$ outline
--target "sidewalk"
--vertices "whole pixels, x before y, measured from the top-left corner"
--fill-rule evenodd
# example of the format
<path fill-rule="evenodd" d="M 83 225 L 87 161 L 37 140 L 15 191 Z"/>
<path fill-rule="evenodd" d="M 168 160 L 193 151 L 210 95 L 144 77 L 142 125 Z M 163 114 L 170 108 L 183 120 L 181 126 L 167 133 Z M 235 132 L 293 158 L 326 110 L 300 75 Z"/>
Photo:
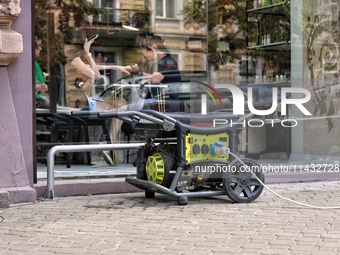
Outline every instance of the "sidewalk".
<path fill-rule="evenodd" d="M 189 200 L 189 205 L 182 207 L 177 205 L 175 200 L 159 194 L 153 199 L 146 199 L 143 192 L 58 198 L 54 200 L 45 200 L 32 204 L 20 204 L 0 211 L 0 254 L 45 254 L 160 254 L 285 254 L 340 254 L 339 242 L 340 236 L 339 224 L 340 220 L 340 209 L 315 209 L 285 200 L 265 189 L 259 198 L 250 204 L 234 204 L 225 196 Z M 319 206 L 340 206 L 340 181 L 335 181 L 297 183 L 269 184 L 269 188 L 281 195 L 299 202 Z"/>

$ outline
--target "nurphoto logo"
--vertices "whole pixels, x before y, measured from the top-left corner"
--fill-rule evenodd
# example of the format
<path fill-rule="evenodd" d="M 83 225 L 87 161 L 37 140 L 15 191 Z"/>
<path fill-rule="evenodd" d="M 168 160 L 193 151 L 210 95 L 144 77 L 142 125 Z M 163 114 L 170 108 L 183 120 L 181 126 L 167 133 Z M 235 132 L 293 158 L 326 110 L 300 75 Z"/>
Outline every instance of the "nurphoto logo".
<path fill-rule="evenodd" d="M 235 115 L 245 115 L 245 104 L 251 113 L 258 116 L 267 116 L 275 112 L 280 104 L 281 116 L 287 116 L 287 105 L 294 105 L 306 116 L 312 115 L 305 107 L 303 104 L 309 102 L 311 98 L 311 94 L 310 91 L 304 88 L 286 87 L 282 88 L 272 87 L 272 104 L 269 109 L 259 110 L 254 107 L 253 98 L 253 88 L 251 87 L 247 88 L 247 102 L 245 102 L 245 96 L 243 91 L 238 86 L 227 84 L 216 84 L 216 88 L 227 88 L 232 94 L 233 101 L 232 112 Z M 237 122 L 231 120 L 221 119 L 215 119 L 213 126 L 226 124 L 235 125 L 240 125 L 254 127 L 261 127 L 266 124 L 271 124 L 272 126 L 278 121 L 273 119 L 262 120 L 260 119 L 251 119 L 247 121 Z M 202 95 L 201 100 L 202 105 L 201 108 L 201 112 L 204 116 L 207 114 L 207 94 L 217 103 L 211 92 L 203 90 L 207 93 Z M 281 121 L 281 125 L 285 127 L 293 127 L 297 125 L 297 120 L 293 119 L 285 119 Z M 221 96 L 218 93 L 216 89 L 207 84 L 203 84 L 213 92 L 222 106 Z M 281 89 L 281 100 L 278 99 L 278 90 Z M 291 98 L 293 94 L 296 98 Z"/>

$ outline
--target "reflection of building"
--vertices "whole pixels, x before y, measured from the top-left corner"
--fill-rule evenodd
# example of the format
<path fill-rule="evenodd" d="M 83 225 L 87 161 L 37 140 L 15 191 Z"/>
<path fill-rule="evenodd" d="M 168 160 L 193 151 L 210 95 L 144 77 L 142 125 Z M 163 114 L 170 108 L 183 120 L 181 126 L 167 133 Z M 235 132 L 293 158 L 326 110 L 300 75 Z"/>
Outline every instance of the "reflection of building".
<path fill-rule="evenodd" d="M 97 17 L 92 17 L 92 22 L 82 29 L 88 34 L 98 33 L 99 37 L 93 45 L 105 47 L 111 54 L 111 64 L 130 65 L 136 63 L 143 67 L 144 61 L 140 46 L 141 38 L 147 34 L 155 34 L 162 37 L 166 46 L 170 49 L 172 57 L 177 61 L 180 69 L 185 70 L 204 70 L 207 68 L 206 59 L 206 30 L 201 26 L 184 27 L 182 15 L 180 13 L 183 8 L 184 1 L 116 1 L 93 1 L 99 8 L 103 8 L 104 12 Z M 77 53 L 74 47 L 67 45 L 64 49 L 68 59 L 65 69 L 65 74 L 67 82 L 66 97 L 67 106 L 73 106 L 75 100 L 80 99 L 84 102 L 86 98 L 80 91 L 74 88 L 73 83 L 77 75 L 75 71 L 69 64 Z M 120 73 L 111 71 L 111 82 L 113 82 L 121 77 Z"/>

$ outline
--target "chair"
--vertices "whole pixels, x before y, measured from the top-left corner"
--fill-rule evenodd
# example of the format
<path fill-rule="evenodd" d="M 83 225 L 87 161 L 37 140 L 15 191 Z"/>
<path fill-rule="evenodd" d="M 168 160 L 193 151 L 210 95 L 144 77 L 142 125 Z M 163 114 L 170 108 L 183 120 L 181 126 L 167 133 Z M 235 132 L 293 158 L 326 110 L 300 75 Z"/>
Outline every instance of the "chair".
<path fill-rule="evenodd" d="M 43 133 L 50 136 L 49 143 L 37 143 L 37 145 L 50 145 L 61 144 L 65 143 L 70 144 L 78 143 L 82 142 L 81 132 L 83 129 L 84 135 L 84 140 L 85 144 L 90 144 L 89 129 L 90 126 L 101 126 L 103 134 L 106 141 L 109 145 L 111 142 L 107 122 L 108 120 L 100 118 L 96 116 L 74 116 L 69 113 L 64 112 L 58 113 L 52 113 L 45 111 L 47 109 L 43 109 L 39 112 L 37 108 L 36 117 L 36 123 L 47 127 L 47 132 Z M 72 157 L 73 153 L 67 153 L 67 168 L 70 168 L 71 166 Z M 87 156 L 87 164 L 91 164 L 91 152 L 86 152 Z M 65 142 L 57 138 L 62 137 L 63 136 L 67 138 Z"/>

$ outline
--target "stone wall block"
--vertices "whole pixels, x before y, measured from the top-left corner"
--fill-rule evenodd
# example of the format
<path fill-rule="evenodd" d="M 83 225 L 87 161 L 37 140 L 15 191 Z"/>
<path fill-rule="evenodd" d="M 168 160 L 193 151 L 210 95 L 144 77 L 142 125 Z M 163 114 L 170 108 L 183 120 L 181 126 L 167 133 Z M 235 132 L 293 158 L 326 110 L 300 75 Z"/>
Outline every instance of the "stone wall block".
<path fill-rule="evenodd" d="M 18 16 L 19 16 L 21 11 L 20 6 L 20 0 L 0 0 L 0 66 L 6 66 L 11 63 L 18 58 L 23 51 L 23 40 L 22 35 L 18 33 L 11 29 L 11 25 L 13 20 Z"/>

